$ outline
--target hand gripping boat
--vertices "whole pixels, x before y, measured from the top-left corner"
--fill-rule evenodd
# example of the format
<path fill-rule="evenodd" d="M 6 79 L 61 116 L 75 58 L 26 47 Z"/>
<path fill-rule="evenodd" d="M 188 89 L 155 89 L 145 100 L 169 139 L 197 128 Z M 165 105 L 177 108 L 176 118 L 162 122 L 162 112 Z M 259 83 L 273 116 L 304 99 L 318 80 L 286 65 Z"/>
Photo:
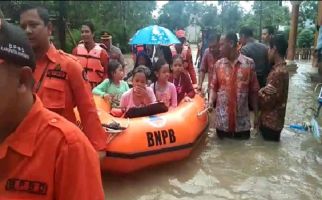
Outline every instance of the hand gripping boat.
<path fill-rule="evenodd" d="M 172 161 L 180 160 L 188 157 L 208 126 L 208 115 L 204 106 L 205 102 L 201 96 L 196 95 L 192 102 L 183 102 L 175 109 L 164 113 L 151 116 L 128 119 L 122 118 L 115 118 L 109 114 L 110 108 L 109 104 L 100 97 L 94 96 L 95 101 L 99 117 L 103 126 L 114 121 L 120 123 L 122 127 L 127 128 L 117 133 L 110 133 L 108 142 L 106 148 L 106 157 L 101 160 L 101 169 L 107 171 L 118 173 L 128 173 L 148 167 Z"/>

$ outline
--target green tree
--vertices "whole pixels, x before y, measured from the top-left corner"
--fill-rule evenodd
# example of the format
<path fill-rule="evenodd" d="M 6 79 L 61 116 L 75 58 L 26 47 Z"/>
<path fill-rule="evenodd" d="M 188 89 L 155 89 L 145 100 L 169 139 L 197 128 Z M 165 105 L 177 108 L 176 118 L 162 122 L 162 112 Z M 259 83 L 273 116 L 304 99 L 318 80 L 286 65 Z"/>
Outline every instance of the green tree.
<path fill-rule="evenodd" d="M 137 30 L 144 27 L 148 25 L 154 24 L 152 17 L 152 12 L 156 6 L 156 2 L 154 1 L 104 1 L 70 1 L 69 4 L 70 10 L 69 8 L 68 18 L 70 22 L 72 29 L 79 29 L 81 24 L 86 20 L 91 20 L 95 24 L 96 28 L 96 37 L 99 41 L 99 35 L 101 31 L 107 31 L 111 33 L 113 37 L 113 44 L 119 44 L 122 50 L 128 53 L 129 49 L 128 41 L 134 34 Z M 85 13 L 81 15 L 80 13 Z"/>
<path fill-rule="evenodd" d="M 305 1 L 300 4 L 299 13 L 299 17 L 298 21 L 299 23 L 299 27 L 300 27 L 304 28 L 305 24 L 306 21 L 310 21 L 314 24 L 315 23 L 318 10 L 318 1 Z"/>
<path fill-rule="evenodd" d="M 180 28 L 185 28 L 189 23 L 190 13 L 185 12 L 186 2 L 182 1 L 169 1 L 168 3 L 164 5 L 160 11 L 158 20 L 158 24 L 167 28 L 168 28 L 173 31 Z"/>
<path fill-rule="evenodd" d="M 242 10 L 239 4 L 239 2 L 233 1 L 219 1 L 221 11 L 219 16 L 221 21 L 221 31 L 224 32 L 230 32 L 228 31 L 238 32 L 239 30 L 240 24 L 242 20 Z"/>
<path fill-rule="evenodd" d="M 66 1 L 63 8 L 66 10 L 66 15 L 63 20 L 69 25 L 70 31 L 77 42 L 79 41 L 79 32 L 81 24 L 86 20 L 89 20 L 93 22 L 96 28 L 96 37 L 99 38 L 99 35 L 102 30 L 107 30 L 113 35 L 113 43 L 118 43 L 123 51 L 128 51 L 129 47 L 128 42 L 130 38 L 135 32 L 138 29 L 153 23 L 152 12 L 156 6 L 156 1 Z M 17 23 L 19 20 L 19 11 L 23 4 L 32 4 L 45 7 L 49 10 L 53 23 L 55 27 L 54 38 L 55 43 L 58 44 L 57 39 L 57 33 L 61 33 L 58 28 L 59 22 L 61 22 L 60 13 L 62 13 L 62 4 L 58 1 L 0 1 L 0 7 L 7 18 L 10 18 Z M 71 37 L 67 34 L 66 48 L 69 53 L 73 47 Z"/>
<path fill-rule="evenodd" d="M 55 3 L 54 1 L 14 1 L 10 0 L 12 1 L 0 1 L 0 7 L 3 12 L 4 16 L 9 19 L 10 19 L 10 21 L 17 24 L 18 23 L 19 23 L 19 13 L 23 5 L 28 4 L 38 6 L 43 6 L 47 8 L 52 11 L 55 10 L 55 13 L 58 7 Z"/>
<path fill-rule="evenodd" d="M 203 14 L 201 18 L 200 23 L 201 27 L 206 28 L 214 28 L 218 30 L 220 30 L 220 20 L 218 14 L 218 10 L 216 6 L 210 5 L 211 6 L 206 6 L 203 12 Z"/>
<path fill-rule="evenodd" d="M 254 1 L 254 3 L 252 7 L 252 10 L 253 14 L 251 22 L 253 22 L 253 27 L 257 36 L 260 37 L 261 31 L 259 28 L 260 23 L 259 20 L 260 15 L 262 15 L 262 27 L 268 26 L 272 26 L 277 30 L 279 25 L 288 26 L 290 25 L 290 13 L 288 7 L 284 6 L 281 6 L 279 2 L 277 1 L 262 1 L 262 7 L 260 6 L 261 2 L 259 1 Z"/>
<path fill-rule="evenodd" d="M 313 45 L 314 39 L 314 32 L 310 29 L 303 29 L 298 36 L 297 41 L 297 46 L 300 48 L 309 48 Z"/>
<path fill-rule="evenodd" d="M 187 27 L 190 23 L 197 22 L 195 23 L 203 28 L 209 27 L 213 28 L 219 25 L 218 11 L 217 7 L 213 5 L 209 5 L 204 2 L 202 3 L 194 1 L 170 1 L 164 5 L 159 14 L 158 23 L 160 25 L 168 28 L 173 31 L 179 28 L 183 28 Z"/>
<path fill-rule="evenodd" d="M 49 11 L 50 17 L 52 22 L 55 27 L 53 34 L 54 42 L 58 47 L 64 46 L 65 45 L 59 45 L 65 42 L 64 34 L 64 30 L 60 30 L 65 27 L 61 25 L 59 19 L 59 11 L 60 5 L 64 4 L 64 2 L 52 1 L 1 1 L 0 3 L 0 7 L 4 12 L 4 14 L 9 21 L 18 25 L 19 24 L 20 12 L 23 6 L 27 4 L 37 6 L 41 6 L 47 8 Z M 60 38 L 60 43 L 58 42 L 58 38 Z"/>
<path fill-rule="evenodd" d="M 254 27 L 258 25 L 259 26 L 257 21 L 259 20 L 257 19 L 256 19 L 252 13 L 247 13 L 241 18 L 243 19 L 240 24 L 240 27 L 244 27 L 245 26 L 250 27 Z"/>

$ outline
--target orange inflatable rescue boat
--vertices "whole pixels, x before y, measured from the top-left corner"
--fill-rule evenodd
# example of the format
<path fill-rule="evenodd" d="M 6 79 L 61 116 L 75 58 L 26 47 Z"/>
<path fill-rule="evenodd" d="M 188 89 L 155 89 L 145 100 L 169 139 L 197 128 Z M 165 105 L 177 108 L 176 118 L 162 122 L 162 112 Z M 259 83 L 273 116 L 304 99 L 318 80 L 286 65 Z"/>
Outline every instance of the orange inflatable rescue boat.
<path fill-rule="evenodd" d="M 167 112 L 151 116 L 127 119 L 123 118 L 116 118 L 109 114 L 110 106 L 102 97 L 94 96 L 94 100 L 97 108 L 98 114 L 102 124 L 109 124 L 114 121 L 118 122 L 123 127 L 127 129 L 114 133 L 110 133 L 110 137 L 106 149 L 106 157 L 101 160 L 101 169 L 107 171 L 117 173 L 128 173 L 148 167 L 172 161 L 180 160 L 188 157 L 208 126 L 208 115 L 205 109 L 205 100 L 197 94 L 191 102 L 183 102 L 176 108 Z"/>

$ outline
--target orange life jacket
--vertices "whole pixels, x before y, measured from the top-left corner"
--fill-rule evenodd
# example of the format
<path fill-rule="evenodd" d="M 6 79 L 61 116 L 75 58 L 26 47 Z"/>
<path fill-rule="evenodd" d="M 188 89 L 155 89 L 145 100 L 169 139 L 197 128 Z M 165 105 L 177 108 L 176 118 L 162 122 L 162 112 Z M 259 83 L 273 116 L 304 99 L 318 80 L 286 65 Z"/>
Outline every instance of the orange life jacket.
<path fill-rule="evenodd" d="M 88 52 L 84 45 L 85 44 L 79 44 L 77 47 L 76 56 L 78 57 L 81 64 L 84 68 L 85 71 L 87 75 L 88 80 L 92 87 L 92 88 L 96 86 L 103 81 L 104 77 L 104 68 L 102 65 L 100 56 L 103 49 L 103 48 L 98 45 L 100 44 L 95 44 L 94 48 L 92 49 Z"/>

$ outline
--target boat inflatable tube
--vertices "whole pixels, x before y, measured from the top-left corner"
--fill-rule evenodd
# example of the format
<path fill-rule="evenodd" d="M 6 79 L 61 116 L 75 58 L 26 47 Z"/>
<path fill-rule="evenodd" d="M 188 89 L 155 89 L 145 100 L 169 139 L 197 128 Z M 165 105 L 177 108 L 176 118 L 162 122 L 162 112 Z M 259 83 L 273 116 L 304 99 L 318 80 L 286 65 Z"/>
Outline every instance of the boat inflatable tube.
<path fill-rule="evenodd" d="M 180 160 L 189 156 L 196 145 L 200 140 L 208 125 L 208 113 L 205 107 L 205 101 L 200 95 L 196 95 L 191 102 L 181 102 L 178 107 L 165 113 L 158 114 L 150 116 L 134 118 L 116 118 L 109 114 L 110 106 L 102 97 L 94 96 L 94 99 L 99 117 L 104 128 L 108 124 L 115 122 L 119 123 L 123 127 L 123 130 L 116 131 L 106 130 L 109 132 L 109 140 L 106 147 L 106 155 L 101 161 L 101 170 L 116 173 L 130 173 L 148 167 L 158 165 L 172 161 Z M 77 110 L 75 111 L 79 123 L 79 116 Z"/>

